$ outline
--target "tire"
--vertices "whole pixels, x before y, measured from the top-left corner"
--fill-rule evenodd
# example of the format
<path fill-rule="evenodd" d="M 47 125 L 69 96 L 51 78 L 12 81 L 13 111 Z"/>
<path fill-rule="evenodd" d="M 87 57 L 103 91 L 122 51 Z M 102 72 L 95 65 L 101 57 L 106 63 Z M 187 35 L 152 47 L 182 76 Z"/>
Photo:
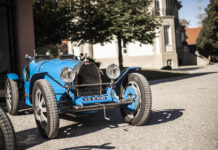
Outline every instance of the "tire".
<path fill-rule="evenodd" d="M 58 108 L 56 98 L 52 88 L 47 80 L 41 79 L 39 80 L 37 80 L 34 85 L 32 94 L 34 111 L 35 120 L 39 131 L 42 136 L 46 138 L 51 139 L 55 138 L 58 134 L 59 130 L 59 121 Z"/>
<path fill-rule="evenodd" d="M 127 84 L 125 85 L 122 93 L 123 93 L 123 97 L 128 96 L 131 90 L 132 97 L 135 97 L 133 103 L 122 106 L 121 107 L 121 112 L 125 122 L 129 123 L 132 125 L 139 126 L 144 125 L 147 121 L 150 115 L 151 110 L 152 102 L 151 90 L 148 82 L 146 78 L 142 75 L 138 73 L 131 73 L 128 78 Z"/>
<path fill-rule="evenodd" d="M 4 111 L 0 108 L 0 149 L 3 150 L 15 150 L 16 146 L 16 141 L 14 129 L 12 125 L 10 120 Z"/>
<path fill-rule="evenodd" d="M 9 114 L 12 115 L 17 115 L 19 108 L 19 97 L 18 86 L 17 82 L 8 78 L 7 79 L 5 85 L 6 96 L 5 94 L 7 109 Z"/>

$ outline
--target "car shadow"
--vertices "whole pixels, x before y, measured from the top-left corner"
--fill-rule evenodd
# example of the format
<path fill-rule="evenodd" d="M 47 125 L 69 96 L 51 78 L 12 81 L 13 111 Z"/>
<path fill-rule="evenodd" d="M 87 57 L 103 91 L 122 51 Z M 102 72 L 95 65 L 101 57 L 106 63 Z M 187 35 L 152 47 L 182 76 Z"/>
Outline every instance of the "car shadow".
<path fill-rule="evenodd" d="M 109 121 L 105 120 L 103 116 L 103 112 L 99 111 L 98 113 L 85 116 L 81 117 L 76 117 L 69 115 L 60 115 L 60 122 L 64 120 L 68 122 L 70 124 L 65 126 L 60 127 L 59 131 L 59 135 L 57 139 L 71 138 L 75 137 L 82 136 L 96 132 L 103 129 L 108 128 L 112 130 L 116 128 L 120 128 L 120 129 L 128 132 L 129 129 L 133 127 L 126 123 L 123 123 L 123 121 L 119 108 L 115 108 L 113 109 L 107 110 L 107 115 L 111 120 Z M 37 128 L 33 128 L 29 129 L 17 132 L 16 133 L 18 149 L 27 149 L 43 143 L 48 141 L 48 139 L 43 138 L 39 133 Z M 150 118 L 148 122 L 145 126 L 155 125 L 175 120 L 182 116 L 183 114 L 184 109 L 166 109 L 164 110 L 153 110 L 151 113 Z M 102 145 L 90 145 L 74 147 L 68 148 L 63 150 L 68 150 L 73 149 L 78 150 L 83 149 L 87 150 L 96 149 L 115 149 L 115 147 L 113 146 L 107 146 L 111 143 L 106 143 Z"/>
<path fill-rule="evenodd" d="M 60 150 L 85 150 L 100 149 L 113 149 L 117 148 L 113 146 L 108 146 L 112 143 L 104 143 L 106 144 L 98 145 L 93 145 L 81 146 L 68 148 L 62 149 Z"/>
<path fill-rule="evenodd" d="M 24 101 L 20 101 L 19 106 L 19 110 L 17 115 L 26 115 L 33 114 L 33 108 L 27 105 L 26 105 Z M 0 107 L 2 107 L 5 112 L 8 112 L 6 104 L 5 99 L 2 99 L 1 103 L 0 101 Z"/>
<path fill-rule="evenodd" d="M 119 128 L 119 126 L 123 121 L 122 117 L 120 113 L 119 109 L 115 108 L 113 109 L 107 110 L 107 117 L 111 119 L 109 121 L 104 119 L 103 111 L 100 111 L 94 114 L 92 114 L 85 116 L 78 117 L 74 117 L 67 115 L 60 116 L 60 118 L 65 120 L 72 121 L 72 124 L 67 126 L 61 127 L 60 129 L 59 138 L 64 138 L 75 137 L 84 135 L 92 133 L 105 128 L 111 128 L 109 129 Z"/>
<path fill-rule="evenodd" d="M 183 115 L 183 111 L 185 111 L 185 109 L 166 109 L 164 110 L 154 110 L 152 111 L 149 119 L 147 124 L 145 125 L 155 125 L 168 122 L 171 121 L 172 121 L 182 116 Z"/>

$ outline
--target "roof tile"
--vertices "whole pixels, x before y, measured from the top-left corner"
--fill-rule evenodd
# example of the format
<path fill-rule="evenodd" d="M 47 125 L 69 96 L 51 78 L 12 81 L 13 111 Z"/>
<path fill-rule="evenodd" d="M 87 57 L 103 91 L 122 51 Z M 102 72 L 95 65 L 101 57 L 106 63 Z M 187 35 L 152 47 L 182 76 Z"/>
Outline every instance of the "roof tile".
<path fill-rule="evenodd" d="M 186 28 L 186 32 L 187 40 L 186 40 L 189 46 L 190 45 L 196 45 L 196 41 L 200 32 L 201 28 L 201 27 L 197 28 Z"/>

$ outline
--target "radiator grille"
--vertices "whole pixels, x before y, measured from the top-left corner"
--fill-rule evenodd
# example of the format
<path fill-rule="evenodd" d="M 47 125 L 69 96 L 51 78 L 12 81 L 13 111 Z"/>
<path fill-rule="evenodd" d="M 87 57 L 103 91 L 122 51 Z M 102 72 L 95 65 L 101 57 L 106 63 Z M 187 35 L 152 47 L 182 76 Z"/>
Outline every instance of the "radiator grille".
<path fill-rule="evenodd" d="M 98 68 L 94 63 L 90 62 L 84 62 L 79 68 L 77 76 L 75 82 L 76 80 L 76 85 L 89 84 L 97 83 L 101 83 L 101 76 Z M 76 88 L 77 96 L 84 96 L 97 95 L 102 94 L 102 89 L 101 85 L 97 85 L 99 86 L 92 86 L 82 87 L 78 87 Z"/>

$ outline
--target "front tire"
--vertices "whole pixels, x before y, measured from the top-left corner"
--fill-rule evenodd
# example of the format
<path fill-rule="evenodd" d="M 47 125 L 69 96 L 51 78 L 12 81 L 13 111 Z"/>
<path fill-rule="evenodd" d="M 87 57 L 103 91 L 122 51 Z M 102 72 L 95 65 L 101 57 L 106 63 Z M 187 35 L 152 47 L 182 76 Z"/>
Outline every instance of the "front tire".
<path fill-rule="evenodd" d="M 19 95 L 17 82 L 8 78 L 7 78 L 5 86 L 6 96 L 5 94 L 7 109 L 10 115 L 17 115 L 19 107 Z"/>
<path fill-rule="evenodd" d="M 16 141 L 14 129 L 12 125 L 10 120 L 4 111 L 0 108 L 0 149 L 3 150 L 15 150 L 16 146 Z"/>
<path fill-rule="evenodd" d="M 124 106 L 121 107 L 121 112 L 125 122 L 129 123 L 133 125 L 138 126 L 144 125 L 147 121 L 150 115 L 151 110 L 152 102 L 151 90 L 148 82 L 144 76 L 138 73 L 131 73 L 128 78 L 128 81 L 126 85 L 124 85 L 123 96 L 124 98 L 128 98 L 131 94 L 132 99 L 133 97 L 133 102 L 132 104 L 128 104 Z"/>
<path fill-rule="evenodd" d="M 36 123 L 39 131 L 42 136 L 47 138 L 51 139 L 55 138 L 58 134 L 59 128 L 59 121 L 58 108 L 56 98 L 52 88 L 47 80 L 41 79 L 37 81 L 36 81 L 33 88 L 33 92 L 32 94 L 33 100 L 34 114 Z"/>

